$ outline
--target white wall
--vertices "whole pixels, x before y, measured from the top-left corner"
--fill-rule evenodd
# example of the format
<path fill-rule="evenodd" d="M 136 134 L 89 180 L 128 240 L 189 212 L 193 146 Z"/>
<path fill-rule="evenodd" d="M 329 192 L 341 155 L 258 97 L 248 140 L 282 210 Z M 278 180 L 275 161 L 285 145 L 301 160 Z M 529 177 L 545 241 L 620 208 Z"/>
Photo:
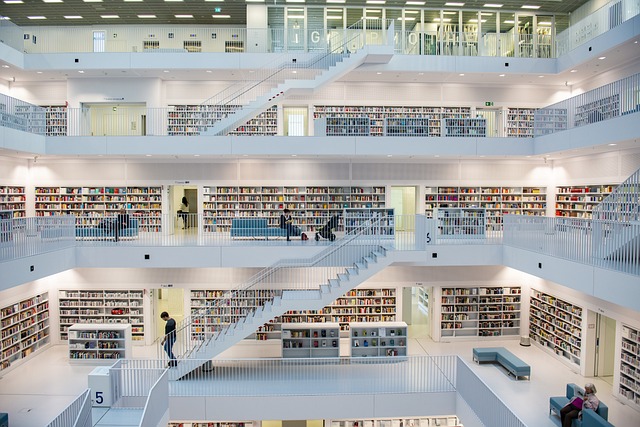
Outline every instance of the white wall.
<path fill-rule="evenodd" d="M 146 103 L 146 107 L 155 108 L 163 106 L 161 98 L 161 80 L 153 78 L 99 78 L 95 79 L 91 78 L 84 79 L 80 78 L 70 78 L 67 82 L 67 98 L 70 107 L 79 108 L 81 103 Z"/>

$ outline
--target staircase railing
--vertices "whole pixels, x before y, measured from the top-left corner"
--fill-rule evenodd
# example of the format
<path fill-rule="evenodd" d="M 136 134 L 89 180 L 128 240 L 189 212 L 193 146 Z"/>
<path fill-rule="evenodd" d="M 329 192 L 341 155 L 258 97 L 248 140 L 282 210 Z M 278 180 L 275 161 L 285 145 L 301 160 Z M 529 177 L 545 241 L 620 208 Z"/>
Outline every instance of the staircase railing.
<path fill-rule="evenodd" d="M 311 258 L 301 258 L 283 259 L 260 271 L 246 282 L 230 290 L 215 292 L 213 303 L 198 309 L 179 323 L 176 328 L 174 354 L 178 359 L 187 358 L 195 354 L 198 350 L 235 329 L 242 322 L 259 309 L 281 297 L 284 291 L 298 291 L 291 297 L 300 299 L 319 298 L 319 294 L 311 291 L 320 291 L 322 286 L 330 286 L 330 280 L 338 278 L 342 274 L 348 274 L 347 269 L 351 268 L 375 252 L 389 249 L 393 241 L 382 231 L 387 228 L 387 218 L 377 218 L 373 220 L 364 220 L 344 237 Z M 162 347 L 158 345 L 158 355 L 160 359 L 167 359 Z M 225 318 L 227 322 L 211 323 L 215 312 L 215 319 Z M 264 324 L 272 319 L 266 318 Z"/>
<path fill-rule="evenodd" d="M 640 260 L 640 169 L 619 185 L 592 210 L 593 244 L 593 253 L 596 258 L 609 263 L 614 262 L 614 265 L 636 263 Z"/>
<path fill-rule="evenodd" d="M 375 34 L 376 30 L 385 30 L 393 21 L 367 20 L 361 19 L 343 31 L 330 33 L 322 52 L 314 55 L 292 52 L 280 54 L 258 69 L 245 72 L 246 78 L 238 81 L 201 103 L 201 108 L 215 113 L 218 120 L 221 120 L 259 97 L 268 93 L 286 80 L 311 80 L 315 77 L 349 56 L 366 45 L 385 41 L 386 37 L 372 37 L 366 33 L 367 29 Z M 272 100 L 276 100 L 282 93 L 276 93 Z"/>

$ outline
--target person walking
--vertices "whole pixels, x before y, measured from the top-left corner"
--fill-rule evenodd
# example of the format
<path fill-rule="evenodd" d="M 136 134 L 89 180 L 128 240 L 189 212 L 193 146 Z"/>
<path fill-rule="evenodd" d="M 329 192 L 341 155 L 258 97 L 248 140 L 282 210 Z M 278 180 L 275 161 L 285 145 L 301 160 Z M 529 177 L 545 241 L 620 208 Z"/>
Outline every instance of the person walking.
<path fill-rule="evenodd" d="M 187 199 L 186 196 L 183 196 L 181 202 L 180 211 L 180 216 L 183 220 L 183 229 L 185 229 L 189 227 L 188 221 L 189 209 L 189 204 Z"/>
<path fill-rule="evenodd" d="M 168 367 L 173 367 L 177 366 L 177 360 L 172 350 L 176 340 L 176 323 L 174 319 L 169 316 L 168 312 L 165 311 L 161 313 L 161 319 L 166 322 L 165 327 L 165 335 L 161 343 L 170 360 L 169 359 Z"/>

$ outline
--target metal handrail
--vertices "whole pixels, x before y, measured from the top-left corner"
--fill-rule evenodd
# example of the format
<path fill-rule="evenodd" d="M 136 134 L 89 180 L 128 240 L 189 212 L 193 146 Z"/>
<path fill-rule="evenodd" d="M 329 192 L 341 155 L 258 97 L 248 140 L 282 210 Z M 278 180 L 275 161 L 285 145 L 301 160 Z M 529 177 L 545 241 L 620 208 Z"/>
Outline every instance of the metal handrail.
<path fill-rule="evenodd" d="M 374 221 L 367 221 L 363 224 L 355 227 L 344 237 L 312 257 L 304 259 L 282 259 L 260 271 L 244 283 L 232 289 L 226 290 L 214 305 L 206 305 L 182 320 L 176 327 L 173 339 L 182 338 L 183 349 L 176 357 L 181 360 L 192 355 L 199 349 L 222 336 L 229 330 L 233 329 L 242 321 L 252 314 L 258 307 L 274 301 L 275 297 L 281 297 L 284 289 L 306 290 L 317 289 L 321 285 L 320 280 L 328 281 L 330 275 L 335 272 L 331 267 L 343 268 L 354 264 L 363 258 L 363 253 L 367 254 L 372 251 L 349 251 L 344 248 L 352 248 L 358 245 L 366 248 L 383 247 L 382 242 L 376 235 L 369 234 L 372 229 L 379 229 L 385 219 L 380 218 Z M 253 296 L 256 300 L 254 306 L 239 316 L 237 321 L 219 325 L 218 327 L 198 322 L 213 309 L 220 308 L 223 303 L 238 297 L 241 293 L 254 289 L 259 285 L 268 283 L 286 286 L 280 289 L 268 288 L 268 295 L 260 296 Z M 312 276 L 313 284 L 309 280 L 295 285 L 274 280 L 269 282 L 269 278 L 278 279 L 280 273 L 291 268 L 298 269 L 324 267 L 326 273 L 319 281 L 317 276 Z M 192 326 L 213 326 L 213 330 L 209 332 L 203 329 L 203 333 L 197 332 L 202 339 L 192 340 Z M 331 262 L 330 257 L 340 260 L 339 254 L 352 255 L 341 263 Z M 159 359 L 165 357 L 162 347 L 158 346 Z M 163 339 L 170 338 L 168 333 Z M 368 237 L 364 242 L 361 237 Z"/>

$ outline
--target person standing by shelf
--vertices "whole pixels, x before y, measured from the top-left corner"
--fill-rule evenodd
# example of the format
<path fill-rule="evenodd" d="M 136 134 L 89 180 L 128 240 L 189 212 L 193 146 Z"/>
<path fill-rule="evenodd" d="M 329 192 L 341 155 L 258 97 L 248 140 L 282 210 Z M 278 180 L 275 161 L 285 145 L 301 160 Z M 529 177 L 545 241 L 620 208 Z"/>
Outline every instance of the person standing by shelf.
<path fill-rule="evenodd" d="M 129 228 L 130 222 L 130 218 L 126 210 L 122 207 L 116 217 L 114 229 L 115 241 L 118 242 L 119 238 L 122 233 L 122 230 Z"/>
<path fill-rule="evenodd" d="M 178 212 L 183 221 L 183 229 L 185 229 L 189 227 L 188 221 L 189 209 L 189 204 L 187 199 L 186 196 L 183 196 L 181 202 L 180 210 Z"/>
<path fill-rule="evenodd" d="M 165 327 L 165 335 L 161 343 L 163 347 L 169 358 L 168 367 L 173 367 L 177 366 L 177 360 L 172 350 L 176 340 L 176 323 L 174 319 L 169 316 L 168 312 L 165 311 L 160 314 L 160 318 L 166 322 Z"/>

